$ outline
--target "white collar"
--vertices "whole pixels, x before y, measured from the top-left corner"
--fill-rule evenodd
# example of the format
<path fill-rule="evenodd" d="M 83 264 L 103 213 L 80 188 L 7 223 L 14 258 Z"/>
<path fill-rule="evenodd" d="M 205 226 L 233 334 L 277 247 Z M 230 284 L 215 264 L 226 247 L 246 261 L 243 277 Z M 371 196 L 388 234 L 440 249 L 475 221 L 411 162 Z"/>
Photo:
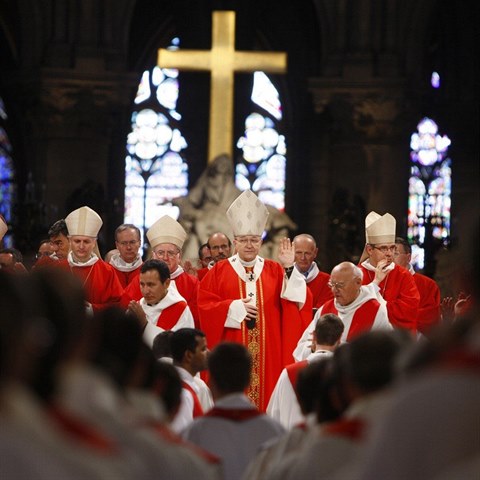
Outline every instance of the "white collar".
<path fill-rule="evenodd" d="M 180 266 L 178 266 L 176 270 L 174 272 L 170 273 L 170 279 L 172 280 L 178 277 L 182 274 L 184 273 L 184 269 Z"/>
<path fill-rule="evenodd" d="M 99 259 L 97 255 L 93 253 L 91 257 L 88 261 L 84 262 L 78 262 L 78 261 L 74 259 L 73 254 L 71 251 L 68 254 L 67 259 L 70 266 L 71 267 L 88 267 L 94 265 Z"/>
<path fill-rule="evenodd" d="M 315 279 L 318 275 L 320 271 L 317 264 L 313 261 L 311 265 L 307 272 L 300 272 L 297 265 L 295 263 L 295 265 L 297 269 L 304 277 L 307 283 L 309 283 Z M 307 275 L 304 274 L 307 273 Z"/>
<path fill-rule="evenodd" d="M 245 267 L 253 266 L 254 279 L 256 283 L 256 281 L 262 273 L 265 262 L 263 258 L 258 256 L 251 262 L 243 262 L 237 254 L 227 259 L 232 267 L 240 278 L 247 283 L 247 274 L 245 270 Z"/>
<path fill-rule="evenodd" d="M 339 313 L 343 314 L 347 314 L 347 313 L 355 310 L 366 302 L 372 299 L 377 299 L 376 295 L 371 289 L 366 286 L 361 285 L 359 294 L 355 300 L 348 305 L 344 306 L 338 304 L 336 300 L 334 302 L 335 307 Z"/>
<path fill-rule="evenodd" d="M 139 253 L 135 259 L 132 263 L 127 263 L 121 258 L 120 253 L 115 253 L 111 258 L 109 263 L 115 268 L 120 271 L 125 272 L 130 272 L 138 268 L 143 262 Z"/>

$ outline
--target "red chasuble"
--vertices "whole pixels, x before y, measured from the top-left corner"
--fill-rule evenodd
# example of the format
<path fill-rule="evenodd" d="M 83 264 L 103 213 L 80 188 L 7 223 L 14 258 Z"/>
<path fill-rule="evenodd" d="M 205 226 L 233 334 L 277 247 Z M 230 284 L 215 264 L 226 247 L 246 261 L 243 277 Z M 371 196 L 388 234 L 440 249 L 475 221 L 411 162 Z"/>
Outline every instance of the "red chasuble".
<path fill-rule="evenodd" d="M 314 279 L 309 282 L 307 282 L 307 286 L 311 292 L 313 297 L 313 308 L 318 308 L 322 306 L 325 302 L 333 298 L 333 294 L 331 290 L 328 286 L 328 283 L 331 276 L 326 273 L 320 271 Z"/>
<path fill-rule="evenodd" d="M 280 298 L 284 277 L 284 270 L 279 263 L 269 260 L 262 260 L 265 266 L 256 282 L 256 293 L 258 314 L 254 329 L 248 329 L 243 321 L 240 329 L 225 327 L 228 310 L 233 300 L 246 297 L 246 284 L 236 273 L 229 261 L 223 261 L 216 264 L 203 279 L 200 285 L 198 303 L 201 329 L 205 332 L 210 349 L 222 341 L 229 341 L 241 343 L 247 347 L 253 358 L 252 380 L 247 395 L 261 411 L 265 411 L 278 378 L 284 366 L 293 362 L 292 352 L 304 330 L 311 322 L 312 310 L 312 301 L 311 294 L 307 295 L 307 301 L 300 312 L 297 304 Z"/>
<path fill-rule="evenodd" d="M 91 266 L 79 267 L 71 267 L 66 259 L 59 262 L 59 266 L 63 268 L 68 269 L 79 278 L 85 289 L 86 295 L 86 300 L 91 304 L 94 312 L 112 305 L 119 305 L 123 290 L 116 275 L 113 267 L 100 259 Z"/>
<path fill-rule="evenodd" d="M 122 287 L 122 288 L 126 288 L 136 277 L 139 277 L 140 272 L 142 265 L 131 271 L 123 271 L 119 270 L 112 265 L 119 281 Z"/>
<path fill-rule="evenodd" d="M 417 317 L 420 295 L 410 272 L 402 267 L 395 265 L 395 267 L 389 272 L 384 280 L 379 284 L 381 296 L 385 299 L 388 316 L 390 322 L 394 327 L 408 329 L 416 332 Z M 359 265 L 363 272 L 363 284 L 368 285 L 373 281 L 375 273 Z"/>
<path fill-rule="evenodd" d="M 207 273 L 208 273 L 209 269 L 208 267 L 205 267 L 198 270 L 197 271 L 197 278 L 198 278 L 200 282 Z"/>
<path fill-rule="evenodd" d="M 438 286 L 435 281 L 428 277 L 415 272 L 413 276 L 414 280 L 420 295 L 420 303 L 418 311 L 417 323 L 417 327 L 420 332 L 427 335 L 429 334 L 431 328 L 440 322 L 440 300 L 440 291 Z"/>

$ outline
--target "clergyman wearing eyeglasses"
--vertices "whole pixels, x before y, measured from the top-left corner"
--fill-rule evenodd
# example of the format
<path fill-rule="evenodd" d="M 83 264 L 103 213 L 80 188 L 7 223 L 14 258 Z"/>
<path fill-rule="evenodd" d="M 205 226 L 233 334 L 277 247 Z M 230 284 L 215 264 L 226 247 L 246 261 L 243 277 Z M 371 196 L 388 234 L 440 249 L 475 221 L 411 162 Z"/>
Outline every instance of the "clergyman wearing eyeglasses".
<path fill-rule="evenodd" d="M 330 313 L 337 315 L 342 321 L 344 325 L 344 330 L 340 339 L 341 343 L 350 341 L 358 335 L 371 330 L 393 330 L 388 318 L 386 306 L 378 301 L 374 290 L 362 284 L 363 273 L 361 269 L 350 262 L 343 262 L 333 268 L 328 285 L 332 292 L 334 298 L 327 301 L 318 309 L 312 321 L 301 337 L 294 352 L 295 361 L 303 361 L 310 355 L 314 331 L 317 320 L 323 315 Z"/>
<path fill-rule="evenodd" d="M 141 245 L 141 234 L 139 228 L 132 224 L 121 224 L 115 231 L 115 244 L 117 252 L 111 256 L 109 262 L 114 268 L 118 278 L 123 288 L 126 288 L 134 279 L 138 279 L 143 262 L 141 254 L 139 252 Z"/>
<path fill-rule="evenodd" d="M 247 394 L 250 399 L 260 410 L 265 411 L 271 394 L 284 365 L 292 362 L 292 352 L 306 325 L 310 322 L 312 313 L 312 296 L 308 294 L 304 277 L 294 266 L 296 249 L 288 238 L 281 240 L 278 258 L 278 262 L 260 257 L 259 253 L 268 214 L 267 208 L 253 192 L 246 190 L 232 203 L 227 211 L 227 217 L 233 230 L 235 254 L 216 263 L 201 281 L 198 300 L 201 330 L 206 334 L 211 348 L 223 341 L 237 342 L 246 346 L 252 356 L 253 364 L 252 378 Z"/>
<path fill-rule="evenodd" d="M 365 219 L 366 243 L 360 266 L 363 274 L 363 283 L 373 289 L 379 301 L 385 303 L 390 323 L 396 328 L 406 329 L 416 333 L 417 327 L 417 311 L 420 299 L 419 293 L 411 274 L 404 268 L 394 263 L 394 257 L 396 250 L 395 240 L 396 234 L 396 220 L 391 214 L 387 213 L 382 216 L 372 210 Z"/>

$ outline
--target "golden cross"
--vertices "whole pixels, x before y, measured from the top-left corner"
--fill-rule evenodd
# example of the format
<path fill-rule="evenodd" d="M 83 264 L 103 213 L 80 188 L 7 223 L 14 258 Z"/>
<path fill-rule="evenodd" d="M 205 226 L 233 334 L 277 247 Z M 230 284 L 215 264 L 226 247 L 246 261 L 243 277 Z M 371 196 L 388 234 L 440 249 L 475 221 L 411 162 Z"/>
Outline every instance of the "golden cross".
<path fill-rule="evenodd" d="M 234 72 L 247 72 L 262 71 L 274 73 L 282 73 L 286 71 L 286 53 L 235 51 L 235 11 L 218 11 L 213 13 L 212 18 L 213 27 L 212 34 L 212 50 L 175 50 L 159 49 L 157 63 L 160 68 L 175 68 L 181 70 L 211 71 L 210 112 L 208 163 L 212 162 L 217 156 L 226 153 L 232 158 L 234 78 Z"/>

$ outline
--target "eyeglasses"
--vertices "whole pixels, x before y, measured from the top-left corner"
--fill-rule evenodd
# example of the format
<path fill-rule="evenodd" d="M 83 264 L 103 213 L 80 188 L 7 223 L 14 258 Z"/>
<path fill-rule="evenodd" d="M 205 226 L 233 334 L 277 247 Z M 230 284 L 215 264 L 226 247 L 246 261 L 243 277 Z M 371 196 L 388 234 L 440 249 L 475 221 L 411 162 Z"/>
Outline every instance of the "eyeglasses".
<path fill-rule="evenodd" d="M 249 243 L 254 246 L 260 244 L 262 240 L 261 241 L 261 237 L 237 237 L 235 238 L 236 242 L 237 242 L 242 245 L 246 245 Z"/>
<path fill-rule="evenodd" d="M 211 251 L 213 251 L 226 250 L 230 248 L 229 245 L 225 244 L 217 246 L 213 246 L 209 247 Z"/>
<path fill-rule="evenodd" d="M 122 241 L 116 242 L 123 247 L 134 246 L 141 242 L 138 240 L 132 240 L 130 241 Z"/>
<path fill-rule="evenodd" d="M 153 251 L 153 253 L 156 257 L 161 258 L 163 257 L 164 258 L 166 257 L 171 259 L 173 258 L 181 252 L 177 251 L 173 251 L 171 250 L 167 251 L 161 250 L 157 250 L 159 251 Z"/>
<path fill-rule="evenodd" d="M 330 289 L 334 289 L 341 290 L 345 288 L 345 286 L 353 279 L 343 282 L 337 282 L 329 281 L 327 284 L 327 285 Z"/>
<path fill-rule="evenodd" d="M 395 245 L 386 246 L 382 246 L 378 247 L 374 245 L 371 245 L 372 248 L 380 251 L 384 254 L 387 254 L 385 253 L 390 252 L 395 253 L 396 247 Z"/>

